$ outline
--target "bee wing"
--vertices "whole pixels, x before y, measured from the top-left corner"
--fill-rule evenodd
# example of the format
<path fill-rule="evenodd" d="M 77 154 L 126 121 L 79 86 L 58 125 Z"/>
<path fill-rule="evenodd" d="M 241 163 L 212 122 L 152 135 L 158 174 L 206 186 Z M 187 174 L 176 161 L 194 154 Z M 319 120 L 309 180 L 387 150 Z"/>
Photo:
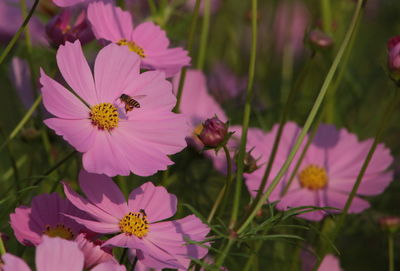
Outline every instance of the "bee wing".
<path fill-rule="evenodd" d="M 147 96 L 148 95 L 134 95 L 136 96 L 131 96 L 131 98 L 134 98 L 132 99 L 138 100 L 139 98 L 139 100 Z"/>

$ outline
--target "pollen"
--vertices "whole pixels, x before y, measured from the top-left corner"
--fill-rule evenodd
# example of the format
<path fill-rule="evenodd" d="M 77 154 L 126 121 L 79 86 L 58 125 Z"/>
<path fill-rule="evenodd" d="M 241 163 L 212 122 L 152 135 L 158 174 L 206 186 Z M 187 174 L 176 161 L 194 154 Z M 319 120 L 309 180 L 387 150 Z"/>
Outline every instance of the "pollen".
<path fill-rule="evenodd" d="M 104 130 L 111 130 L 116 127 L 118 126 L 119 118 L 119 114 L 117 108 L 113 105 L 109 103 L 102 103 L 92 107 L 89 115 L 93 125 L 97 126 L 99 129 Z"/>
<path fill-rule="evenodd" d="M 310 165 L 308 166 L 302 170 L 298 176 L 301 186 L 310 190 L 317 190 L 322 189 L 326 186 L 328 182 L 328 178 L 326 170 L 322 167 L 321 167 L 314 165 Z"/>
<path fill-rule="evenodd" d="M 70 228 L 67 227 L 61 224 L 59 224 L 53 227 L 49 225 L 46 226 L 46 230 L 43 233 L 48 236 L 53 237 L 59 237 L 68 240 L 72 240 L 74 239 L 74 235 Z"/>
<path fill-rule="evenodd" d="M 130 212 L 121 219 L 119 223 L 119 227 L 121 231 L 122 232 L 128 235 L 134 235 L 137 237 L 141 238 L 147 235 L 149 228 L 146 214 L 142 210 L 139 212 Z"/>
<path fill-rule="evenodd" d="M 116 43 L 121 46 L 128 46 L 131 52 L 132 51 L 136 53 L 142 58 L 146 57 L 145 56 L 144 50 L 134 42 L 132 41 L 128 41 L 125 39 L 123 39 Z"/>

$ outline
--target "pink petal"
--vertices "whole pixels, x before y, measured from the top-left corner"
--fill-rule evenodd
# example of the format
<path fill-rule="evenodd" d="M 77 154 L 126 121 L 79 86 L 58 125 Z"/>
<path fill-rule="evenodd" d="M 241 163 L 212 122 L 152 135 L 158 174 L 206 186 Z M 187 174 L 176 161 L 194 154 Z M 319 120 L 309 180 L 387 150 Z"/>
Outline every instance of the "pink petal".
<path fill-rule="evenodd" d="M 95 81 L 98 98 L 103 102 L 108 102 L 113 103 L 115 99 L 119 97 L 126 89 L 130 82 L 135 81 L 139 75 L 140 63 L 140 57 L 129 50 L 127 46 L 119 46 L 115 44 L 110 44 L 99 51 L 97 56 L 94 69 Z"/>
<path fill-rule="evenodd" d="M 4 262 L 3 270 L 6 271 L 31 271 L 31 270 L 25 262 L 20 258 L 8 253 L 7 253 L 2 256 L 2 259 Z"/>
<path fill-rule="evenodd" d="M 93 241 L 89 238 L 89 234 L 85 233 L 81 233 L 74 239 L 80 249 L 84 255 L 85 261 L 84 265 L 86 269 L 90 269 L 92 267 L 101 263 L 111 261 L 116 262 L 116 261 L 112 254 L 112 250 L 105 249 L 100 247 L 101 241 L 97 240 Z"/>
<path fill-rule="evenodd" d="M 140 253 L 141 258 L 139 258 L 138 263 L 135 270 L 138 271 L 142 270 L 147 271 L 151 268 L 153 269 L 160 270 L 164 268 L 178 269 L 179 267 L 179 270 L 187 270 L 187 268 L 182 268 L 182 266 L 188 266 L 189 263 L 184 265 L 180 264 L 175 258 L 165 259 L 167 258 L 161 258 L 156 255 L 144 253 L 141 250 Z"/>
<path fill-rule="evenodd" d="M 82 169 L 79 174 L 79 183 L 82 190 L 86 195 L 90 202 L 99 208 L 113 216 L 123 218 L 129 211 L 128 206 L 126 200 L 124 196 L 118 187 L 111 178 L 104 175 L 93 174 L 89 173 Z"/>
<path fill-rule="evenodd" d="M 36 249 L 36 269 L 39 271 L 82 271 L 84 262 L 84 255 L 79 249 L 75 242 L 65 240 L 57 237 L 55 238 L 44 236 L 43 241 Z"/>
<path fill-rule="evenodd" d="M 79 209 L 83 211 L 100 221 L 104 222 L 108 224 L 118 224 L 120 218 L 115 217 L 113 214 L 110 214 L 90 203 L 84 198 L 79 195 L 74 191 L 66 184 L 64 182 L 64 192 L 69 201 Z"/>
<path fill-rule="evenodd" d="M 62 7 L 68 7 L 76 5 L 81 3 L 88 2 L 88 0 L 53 0 L 53 4 L 54 2 L 57 6 Z"/>
<path fill-rule="evenodd" d="M 89 114 L 89 110 L 81 101 L 65 88 L 57 82 L 52 79 L 45 74 L 43 70 L 41 70 L 40 82 L 42 86 L 41 90 L 43 97 L 43 102 L 47 110 L 54 115 L 60 118 L 71 119 L 81 119 L 88 118 Z"/>
<path fill-rule="evenodd" d="M 179 251 L 179 246 L 174 246 L 173 244 L 161 246 L 159 246 L 160 244 L 159 243 L 155 243 L 154 240 L 151 240 L 151 231 L 150 231 L 147 237 L 143 239 L 143 244 L 144 242 L 145 247 L 141 249 L 146 256 L 146 254 L 149 256 L 153 258 L 153 262 L 155 260 L 162 263 L 168 263 L 170 264 L 169 268 L 180 269 L 187 269 L 187 267 L 181 264 L 178 260 L 174 254 L 178 249 Z"/>
<path fill-rule="evenodd" d="M 116 7 L 111 4 L 106 4 L 102 2 L 98 1 L 99 2 L 91 3 L 88 7 L 88 19 L 92 25 L 92 29 L 97 39 L 103 39 L 108 40 L 113 42 L 117 42 L 123 39 L 129 40 L 133 27 L 132 23 L 132 19 L 130 13 L 126 11 L 122 11 L 119 7 Z"/>
<path fill-rule="evenodd" d="M 97 132 L 97 128 L 91 124 L 90 120 L 88 119 L 73 120 L 56 118 L 52 118 L 43 121 L 47 126 L 55 131 L 57 135 L 63 136 L 63 140 L 64 139 L 80 152 L 87 152 L 91 148 Z"/>
<path fill-rule="evenodd" d="M 145 54 L 147 55 L 147 50 L 153 51 L 157 51 L 165 49 L 169 47 L 169 41 L 166 35 L 166 32 L 152 22 L 145 22 L 138 25 L 133 31 L 130 39 L 145 50 Z"/>
<path fill-rule="evenodd" d="M 327 193 L 326 197 L 324 199 L 324 206 L 328 206 L 333 207 L 340 209 L 343 209 L 347 200 L 349 195 L 347 194 L 329 190 Z M 359 213 L 363 211 L 368 208 L 369 208 L 370 204 L 366 201 L 356 196 L 353 200 L 352 204 L 350 207 L 349 212 L 352 213 Z"/>
<path fill-rule="evenodd" d="M 147 215 L 148 219 L 150 223 L 168 218 L 174 215 L 176 211 L 177 199 L 175 195 L 168 193 L 164 187 L 160 186 L 154 186 L 151 182 L 147 182 L 138 188 L 134 190 L 130 193 L 129 198 L 128 205 L 130 210 L 137 212 L 141 209 L 144 209 Z"/>
<path fill-rule="evenodd" d="M 100 222 L 84 219 L 75 216 L 64 214 L 69 218 L 70 218 L 83 225 L 87 228 L 94 232 L 99 233 L 115 233 L 120 231 L 119 226 L 117 223 L 110 223 Z"/>
<path fill-rule="evenodd" d="M 122 129 L 118 127 L 111 133 L 104 131 L 99 131 L 93 144 L 92 148 L 83 154 L 83 166 L 85 170 L 91 173 L 104 174 L 108 176 L 122 175 L 126 176 L 130 174 L 128 161 L 125 156 L 135 151 L 126 147 L 129 145 L 118 145 L 119 141 L 117 136 L 117 132 Z"/>
<path fill-rule="evenodd" d="M 73 43 L 67 42 L 59 47 L 56 58 L 58 66 L 63 77 L 70 87 L 85 101 L 90 105 L 94 105 L 99 103 L 99 100 L 96 94 L 96 92 L 92 74 L 89 66 L 84 56 L 81 45 L 79 40 L 77 40 Z"/>
<path fill-rule="evenodd" d="M 191 59 L 188 55 L 187 51 L 181 48 L 169 48 L 171 49 L 166 49 L 162 52 L 153 52 L 149 51 L 148 55 L 144 58 L 142 64 L 143 68 L 154 69 L 160 70 L 165 72 L 167 78 L 174 76 L 180 71 L 182 67 L 186 66 L 190 66 Z"/>
<path fill-rule="evenodd" d="M 329 254 L 325 256 L 319 268 L 318 267 L 318 271 L 342 271 L 342 268 L 340 267 L 340 263 L 338 258 L 330 254 Z"/>
<path fill-rule="evenodd" d="M 38 245 L 41 241 L 41 234 L 39 234 L 43 229 L 38 225 L 32 221 L 31 216 L 31 209 L 26 206 L 21 206 L 15 209 L 15 213 L 10 214 L 10 223 L 16 237 L 19 242 L 25 245 Z"/>
<path fill-rule="evenodd" d="M 130 248 L 141 249 L 145 246 L 144 245 L 141 239 L 140 239 L 135 236 L 130 236 L 124 233 L 121 233 L 109 239 L 105 242 L 104 242 L 102 246 L 110 246 L 119 247 Z"/>
<path fill-rule="evenodd" d="M 110 261 L 108 262 L 102 263 L 98 265 L 92 269 L 90 270 L 93 271 L 126 271 L 126 270 L 125 266 L 119 264 L 112 261 Z"/>

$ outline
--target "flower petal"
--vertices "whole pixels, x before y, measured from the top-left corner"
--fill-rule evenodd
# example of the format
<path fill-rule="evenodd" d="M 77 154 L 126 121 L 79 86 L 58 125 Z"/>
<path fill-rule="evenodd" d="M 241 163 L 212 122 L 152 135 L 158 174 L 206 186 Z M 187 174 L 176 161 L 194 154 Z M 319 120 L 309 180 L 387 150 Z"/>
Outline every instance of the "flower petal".
<path fill-rule="evenodd" d="M 67 42 L 59 47 L 56 57 L 58 66 L 63 77 L 70 87 L 85 101 L 91 106 L 99 103 L 96 93 L 95 87 L 92 74 L 89 66 L 84 56 L 81 45 L 79 40 L 77 40 L 73 43 Z"/>
<path fill-rule="evenodd" d="M 108 40 L 113 42 L 117 42 L 123 39 L 129 39 L 133 28 L 132 22 L 132 18 L 129 12 L 123 11 L 118 7 L 98 1 L 99 2 L 91 3 L 88 7 L 88 19 L 92 25 L 92 29 L 97 39 L 103 39 Z"/>
<path fill-rule="evenodd" d="M 89 114 L 89 110 L 81 101 L 65 88 L 57 82 L 52 79 L 46 75 L 44 71 L 41 68 L 40 72 L 41 72 L 40 82 L 42 86 L 41 90 L 43 97 L 43 102 L 47 110 L 52 114 L 60 118 L 69 119 L 81 119 L 88 118 Z"/>
<path fill-rule="evenodd" d="M 94 232 L 99 233 L 115 233 L 120 231 L 119 226 L 117 223 L 111 223 L 99 222 L 80 218 L 75 216 L 64 214 L 66 217 L 70 218 L 83 225 L 87 228 Z"/>
<path fill-rule="evenodd" d="M 10 213 L 10 223 L 13 230 L 15 236 L 19 242 L 25 245 L 38 245 L 41 241 L 41 234 L 39 234 L 43 229 L 36 223 L 31 218 L 31 208 L 25 206 L 21 206 L 15 209 L 15 213 Z"/>
<path fill-rule="evenodd" d="M 36 269 L 42 271 L 82 271 L 84 264 L 84 256 L 78 247 L 77 243 L 56 237 L 55 238 L 44 236 L 41 244 L 37 246 L 36 253 Z"/>
<path fill-rule="evenodd" d="M 112 103 L 125 91 L 127 86 L 139 76 L 140 66 L 140 58 L 138 55 L 134 54 L 125 46 L 119 46 L 115 44 L 109 44 L 109 45 L 100 50 L 96 58 L 94 70 L 95 80 L 96 87 L 99 99 L 103 102 L 108 102 Z"/>
<path fill-rule="evenodd" d="M 80 152 L 87 152 L 91 148 L 96 136 L 97 128 L 92 125 L 89 119 L 74 120 L 55 118 L 44 120 L 44 122 L 47 126 L 55 131 L 57 135 L 61 136 L 69 143 Z"/>
<path fill-rule="evenodd" d="M 141 249 L 144 247 L 143 243 L 140 239 L 135 236 L 131 236 L 124 233 L 121 233 L 109 239 L 105 242 L 103 243 L 102 247 L 107 246 L 121 247 L 128 248 Z"/>
<path fill-rule="evenodd" d="M 168 48 L 169 44 L 169 41 L 164 30 L 163 30 L 157 25 L 152 22 L 144 22 L 135 27 L 134 31 L 133 31 L 131 36 L 131 40 L 141 47 L 145 49 L 145 55 L 147 52 L 147 50 L 156 51 Z"/>
<path fill-rule="evenodd" d="M 108 261 L 100 264 L 91 269 L 91 271 L 126 271 L 126 270 L 125 266 L 119 264 L 112 261 Z"/>
<path fill-rule="evenodd" d="M 91 203 L 106 212 L 117 217 L 122 218 L 130 211 L 127 204 L 124 196 L 118 187 L 111 178 L 104 175 L 94 174 L 89 173 L 82 169 L 79 174 L 79 183 L 82 190 L 85 194 Z"/>
<path fill-rule="evenodd" d="M 9 253 L 7 253 L 3 255 L 1 259 L 3 260 L 4 264 L 2 267 L 4 271 L 31 271 L 31 270 L 25 262 L 20 258 Z"/>
<path fill-rule="evenodd" d="M 169 193 L 164 187 L 160 186 L 155 186 L 150 182 L 146 182 L 138 188 L 134 190 L 130 193 L 129 198 L 128 205 L 130 210 L 137 212 L 141 209 L 144 209 L 147 215 L 148 220 L 150 223 L 168 218 L 174 215 L 176 211 L 177 199 L 175 195 Z"/>

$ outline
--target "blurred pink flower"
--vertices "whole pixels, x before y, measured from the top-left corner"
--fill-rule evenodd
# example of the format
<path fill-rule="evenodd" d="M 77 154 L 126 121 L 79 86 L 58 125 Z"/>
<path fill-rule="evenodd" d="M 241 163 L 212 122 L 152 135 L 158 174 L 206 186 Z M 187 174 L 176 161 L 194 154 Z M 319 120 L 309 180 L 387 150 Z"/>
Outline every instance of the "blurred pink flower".
<path fill-rule="evenodd" d="M 14 35 L 18 30 L 18 28 L 22 25 L 24 18 L 22 18 L 21 11 L 18 0 L 0 0 L 0 41 L 4 42 L 8 42 Z M 33 43 L 39 45 L 46 45 L 47 43 L 45 36 L 44 26 L 36 17 L 32 17 L 28 23 L 31 38 Z M 30 6 L 34 1 L 29 1 L 26 3 Z"/>
<path fill-rule="evenodd" d="M 303 206 L 332 207 L 342 210 L 371 145 L 373 140 L 359 142 L 356 136 L 345 129 L 338 129 L 330 125 L 320 125 L 316 135 L 305 156 L 293 181 L 285 195 L 281 195 L 302 149 L 300 149 L 288 172 L 282 179 L 270 197 L 271 201 L 280 200 L 276 208 L 283 210 L 293 207 Z M 353 213 L 359 213 L 369 207 L 369 203 L 358 196 L 370 196 L 382 193 L 392 180 L 393 170 L 387 170 L 393 160 L 389 150 L 383 144 L 379 144 L 358 190 L 358 195 L 354 199 L 349 211 Z M 300 131 L 299 127 L 292 123 L 287 123 L 285 127 L 279 149 L 270 175 L 269 182 L 273 179 L 285 161 Z M 254 150 L 255 155 L 264 153 L 261 160 L 268 159 L 274 138 L 277 131 L 278 125 L 274 125 L 273 131 L 262 135 L 255 141 L 249 138 L 248 144 L 256 146 Z M 246 184 L 253 197 L 259 188 L 266 164 L 251 174 L 246 175 Z M 327 211 L 313 211 L 298 216 L 306 219 L 319 221 L 329 212 Z"/>
<path fill-rule="evenodd" d="M 218 11 L 219 8 L 221 3 L 221 0 L 210 0 L 210 10 L 211 14 L 213 14 Z M 190 11 L 193 12 L 194 8 L 195 8 L 196 0 L 187 0 L 185 3 L 185 8 Z M 201 15 L 205 14 L 204 13 L 204 4 L 205 0 L 203 0 L 200 2 L 199 13 Z"/>
<path fill-rule="evenodd" d="M 85 217 L 84 213 L 73 206 L 68 200 L 60 198 L 56 192 L 51 194 L 43 194 L 36 196 L 32 199 L 31 207 L 27 206 L 21 206 L 15 209 L 15 212 L 10 214 L 10 223 L 16 237 L 19 242 L 25 245 L 33 245 L 35 246 L 41 243 L 43 236 L 47 235 L 52 237 L 56 236 L 64 238 L 64 239 L 73 240 L 85 227 L 77 223 L 73 220 L 63 215 L 64 214 L 68 214 L 81 217 Z"/>
<path fill-rule="evenodd" d="M 98 1 L 96 0 L 52 0 L 54 3 L 55 4 L 60 7 L 70 7 L 80 5 L 80 4 L 85 5 L 95 1 Z M 109 2 L 113 2 L 113 0 L 100 0 L 102 1 Z"/>
<path fill-rule="evenodd" d="M 119 45 L 128 47 L 130 51 L 134 52 L 142 58 L 141 67 L 145 69 L 160 70 L 165 72 L 167 77 L 173 76 L 179 72 L 182 67 L 190 65 L 190 58 L 187 51 L 181 48 L 169 48 L 169 41 L 166 35 L 166 32 L 152 22 L 145 22 L 133 28 L 132 18 L 129 12 L 123 10 L 108 3 L 96 2 L 89 5 L 88 10 L 88 18 L 92 25 L 94 33 L 97 39 L 103 39 L 115 43 Z"/>
<path fill-rule="evenodd" d="M 342 268 L 340 267 L 340 263 L 339 259 L 335 256 L 331 254 L 327 254 L 324 258 L 320 265 L 318 269 L 318 271 L 342 271 Z M 316 259 L 315 254 L 311 253 L 311 252 L 306 250 L 302 250 L 301 253 L 301 260 L 302 266 L 301 270 L 304 271 L 312 271 L 316 263 Z"/>
<path fill-rule="evenodd" d="M 304 37 L 310 18 L 309 12 L 306 5 L 301 1 L 290 1 L 284 0 L 279 2 L 275 15 L 274 23 L 275 43 L 275 48 L 278 53 L 282 54 L 284 49 L 289 46 L 293 53 L 297 57 L 301 55 L 304 48 Z"/>
<path fill-rule="evenodd" d="M 29 109 L 34 102 L 34 92 L 32 88 L 31 75 L 28 63 L 23 59 L 17 57 L 13 57 L 11 62 L 10 69 L 10 74 L 11 82 L 16 90 L 20 98 L 25 109 Z"/>
<path fill-rule="evenodd" d="M 388 52 L 388 68 L 391 75 L 394 80 L 398 81 L 400 78 L 400 36 L 397 36 L 390 38 L 387 44 Z"/>
<path fill-rule="evenodd" d="M 60 45 L 64 45 L 66 41 L 72 42 L 79 39 L 82 44 L 88 43 L 94 39 L 94 35 L 93 35 L 89 21 L 87 20 L 86 11 L 82 9 L 79 14 L 74 19 L 75 11 L 72 9 L 65 9 L 60 11 L 60 13 L 55 16 L 47 23 L 46 28 L 46 32 L 51 44 L 56 48 Z"/>
<path fill-rule="evenodd" d="M 178 220 L 158 222 L 173 216 L 176 211 L 177 200 L 175 196 L 168 193 L 164 187 L 156 187 L 149 181 L 131 192 L 127 203 L 124 196 L 112 179 L 104 175 L 97 175 L 81 171 L 79 178 L 80 187 L 88 198 L 83 198 L 72 190 L 68 185 L 64 185 L 64 190 L 67 197 L 75 206 L 91 215 L 94 220 L 83 219 L 79 217 L 69 216 L 93 231 L 106 234 L 118 233 L 117 235 L 107 240 L 103 245 L 131 248 L 135 250 L 139 261 L 147 267 L 156 268 L 187 268 L 192 258 L 201 258 L 207 253 L 207 249 L 196 245 L 185 245 L 187 239 L 201 242 L 209 232 L 209 228 L 193 215 Z"/>
<path fill-rule="evenodd" d="M 221 63 L 216 63 L 218 64 L 214 65 L 212 71 L 209 76 L 209 87 L 212 93 L 216 98 L 219 102 L 223 102 L 240 97 L 244 92 L 246 88 L 247 80 L 246 78 L 236 76 L 228 67 Z"/>
<path fill-rule="evenodd" d="M 105 174 L 109 176 L 122 175 L 129 175 L 130 171 L 141 176 L 149 176 L 160 170 L 164 170 L 173 163 L 167 155 L 177 153 L 186 147 L 185 137 L 187 129 L 184 116 L 170 112 L 177 101 L 171 90 L 171 84 L 166 80 L 163 72 L 155 71 L 140 73 L 140 59 L 136 54 L 132 54 L 127 48 L 111 44 L 99 51 L 94 66 L 94 77 L 84 56 L 79 40 L 59 47 L 57 54 L 57 62 L 62 75 L 71 88 L 85 101 L 86 105 L 72 93 L 41 71 L 41 78 L 43 101 L 46 109 L 56 117 L 44 121 L 47 126 L 54 130 L 79 151 L 83 153 L 83 166 L 89 172 Z M 126 110 L 126 104 L 120 97 L 123 93 L 141 106 L 132 110 Z"/>
<path fill-rule="evenodd" d="M 59 238 L 44 237 L 42 243 L 37 246 L 35 259 L 36 265 L 36 271 L 84 271 L 84 255 L 75 242 L 70 241 Z M 31 270 L 25 262 L 20 258 L 8 253 L 7 253 L 2 256 L 2 260 L 4 261 L 4 271 L 29 271 Z M 106 262 L 98 265 L 90 271 L 126 271 L 125 267 L 114 262 Z"/>

